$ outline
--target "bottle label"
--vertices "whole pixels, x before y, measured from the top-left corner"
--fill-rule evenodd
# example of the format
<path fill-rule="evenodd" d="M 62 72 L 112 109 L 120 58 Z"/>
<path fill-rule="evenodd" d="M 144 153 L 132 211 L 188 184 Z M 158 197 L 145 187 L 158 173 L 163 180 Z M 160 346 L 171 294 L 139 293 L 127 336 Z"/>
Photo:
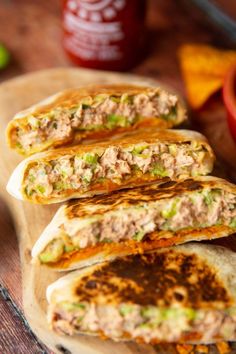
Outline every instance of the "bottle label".
<path fill-rule="evenodd" d="M 64 44 L 67 49 L 75 55 L 85 60 L 94 60 L 105 61 L 118 60 L 122 58 L 122 52 L 119 45 L 124 38 L 124 34 L 121 21 L 115 20 L 120 11 L 123 10 L 126 4 L 126 0 L 69 0 L 66 8 L 64 12 L 64 28 L 67 33 L 64 40 Z"/>

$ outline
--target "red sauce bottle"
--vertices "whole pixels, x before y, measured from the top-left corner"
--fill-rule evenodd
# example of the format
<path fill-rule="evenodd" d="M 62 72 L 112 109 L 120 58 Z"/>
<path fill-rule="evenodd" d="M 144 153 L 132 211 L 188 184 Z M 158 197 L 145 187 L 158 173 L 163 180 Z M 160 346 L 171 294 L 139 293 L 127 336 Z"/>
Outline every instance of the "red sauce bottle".
<path fill-rule="evenodd" d="M 77 65 L 92 68 L 107 70 L 115 70 L 119 71 L 128 70 L 138 62 L 142 56 L 144 42 L 145 26 L 146 0 L 64 0 L 63 13 L 63 45 L 65 50 L 69 56 Z"/>

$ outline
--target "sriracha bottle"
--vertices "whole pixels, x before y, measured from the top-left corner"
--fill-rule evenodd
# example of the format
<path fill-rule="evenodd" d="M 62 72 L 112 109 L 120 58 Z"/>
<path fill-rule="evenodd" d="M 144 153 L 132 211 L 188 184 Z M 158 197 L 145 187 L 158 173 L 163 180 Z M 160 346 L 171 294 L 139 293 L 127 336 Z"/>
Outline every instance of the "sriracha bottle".
<path fill-rule="evenodd" d="M 128 70 L 138 62 L 142 56 L 144 42 L 146 2 L 145 0 L 63 0 L 63 45 L 65 50 L 69 56 L 77 65 L 92 68 L 107 70 L 114 70 L 121 71 Z"/>

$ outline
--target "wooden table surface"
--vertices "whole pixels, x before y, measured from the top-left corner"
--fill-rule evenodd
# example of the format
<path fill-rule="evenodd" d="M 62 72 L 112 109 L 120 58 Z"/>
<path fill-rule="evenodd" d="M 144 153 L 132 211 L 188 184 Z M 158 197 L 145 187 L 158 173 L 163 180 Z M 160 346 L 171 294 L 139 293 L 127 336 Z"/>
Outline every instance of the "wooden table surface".
<path fill-rule="evenodd" d="M 29 0 L 0 0 L 0 40 L 7 45 L 12 55 L 12 61 L 8 68 L 0 73 L 0 82 L 24 73 L 42 69 L 61 66 L 65 67 L 71 65 L 63 51 L 61 44 L 60 1 L 52 0 L 33 1 Z M 190 6 L 190 1 L 164 0 L 150 0 L 148 8 L 147 23 L 149 31 L 149 52 L 143 62 L 133 69 L 134 73 L 148 76 L 160 80 L 185 94 L 176 56 L 176 50 L 182 43 L 191 42 L 209 43 L 218 46 L 233 48 L 235 45 L 222 35 L 217 28 L 207 21 L 201 13 Z M 9 211 L 4 203 L 0 200 L 0 312 L 1 316 L 0 327 L 0 354 L 28 354 L 49 353 L 42 343 L 38 341 L 27 325 L 22 312 L 21 289 L 21 276 L 17 241 Z M 219 1 L 226 5 L 227 9 L 236 16 L 236 3 L 231 0 Z M 187 346 L 181 353 L 190 353 Z"/>

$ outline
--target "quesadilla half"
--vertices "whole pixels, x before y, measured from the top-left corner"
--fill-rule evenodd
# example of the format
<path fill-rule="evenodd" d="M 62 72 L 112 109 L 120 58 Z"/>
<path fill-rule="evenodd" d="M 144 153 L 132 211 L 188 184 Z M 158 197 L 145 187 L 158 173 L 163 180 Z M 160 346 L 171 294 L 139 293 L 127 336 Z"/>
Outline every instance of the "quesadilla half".
<path fill-rule="evenodd" d="M 55 95 L 24 111 L 17 114 L 9 124 L 7 130 L 7 139 L 9 146 L 21 154 L 27 155 L 68 144 L 74 144 L 82 141 L 85 139 L 96 140 L 122 132 L 150 126 L 161 128 L 169 128 L 178 125 L 186 119 L 185 110 L 179 100 L 178 97 L 159 88 L 137 86 L 125 85 L 105 85 L 66 90 Z"/>
<path fill-rule="evenodd" d="M 32 253 L 34 260 L 58 270 L 65 270 L 78 268 L 130 254 L 139 253 L 156 248 L 184 243 L 188 241 L 212 239 L 233 234 L 236 230 L 236 186 L 224 180 L 209 176 L 177 182 L 161 182 L 137 188 L 115 192 L 109 195 L 73 201 L 60 207 L 49 225 L 45 229 L 33 248 Z"/>
<path fill-rule="evenodd" d="M 109 338 L 116 341 L 127 340 L 154 344 L 162 342 L 197 343 L 214 343 L 222 340 L 231 341 L 236 340 L 236 279 L 235 275 L 236 263 L 236 254 L 228 249 L 218 246 L 190 243 L 188 244 L 159 250 L 140 255 L 133 255 L 111 262 L 107 262 L 70 273 L 47 288 L 47 298 L 49 303 L 48 318 L 51 328 L 61 335 L 85 334 L 99 336 L 104 339 Z"/>
<path fill-rule="evenodd" d="M 74 198 L 78 198 L 105 193 L 115 190 L 146 184 L 161 179 L 176 179 L 208 174 L 212 171 L 214 156 L 212 150 L 203 136 L 196 132 L 181 130 L 176 131 L 172 130 L 144 130 L 122 137 L 118 139 L 97 144 L 78 146 L 40 153 L 32 156 L 20 163 L 13 173 L 8 184 L 7 189 L 14 197 L 37 203 L 46 204 L 58 202 Z"/>

